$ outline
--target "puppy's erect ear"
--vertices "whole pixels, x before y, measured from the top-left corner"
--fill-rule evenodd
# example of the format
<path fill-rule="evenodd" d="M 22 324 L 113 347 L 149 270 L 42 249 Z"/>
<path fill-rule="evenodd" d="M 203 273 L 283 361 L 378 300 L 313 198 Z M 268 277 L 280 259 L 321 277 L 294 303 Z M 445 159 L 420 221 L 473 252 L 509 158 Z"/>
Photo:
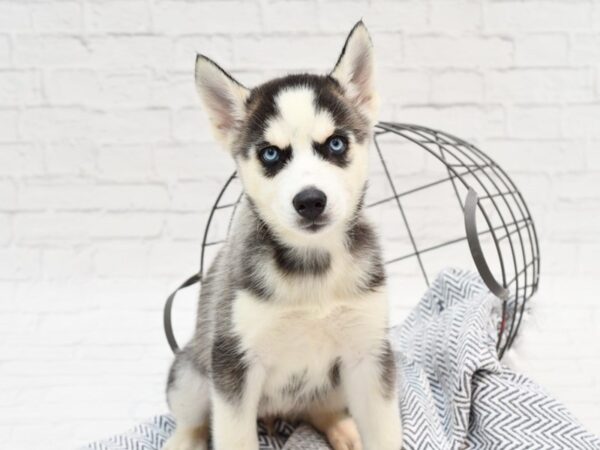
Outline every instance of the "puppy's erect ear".
<path fill-rule="evenodd" d="M 212 60 L 202 55 L 197 55 L 195 67 L 195 77 L 196 87 L 205 106 L 216 136 L 227 148 L 231 149 L 231 139 L 243 120 L 245 112 L 245 103 L 250 91 L 242 85 Z"/>
<path fill-rule="evenodd" d="M 347 97 L 370 119 L 373 125 L 377 119 L 379 104 L 379 100 L 374 87 L 374 66 L 373 45 L 366 27 L 363 22 L 359 21 L 350 32 L 335 67 L 330 75 L 339 82 L 344 89 Z"/>

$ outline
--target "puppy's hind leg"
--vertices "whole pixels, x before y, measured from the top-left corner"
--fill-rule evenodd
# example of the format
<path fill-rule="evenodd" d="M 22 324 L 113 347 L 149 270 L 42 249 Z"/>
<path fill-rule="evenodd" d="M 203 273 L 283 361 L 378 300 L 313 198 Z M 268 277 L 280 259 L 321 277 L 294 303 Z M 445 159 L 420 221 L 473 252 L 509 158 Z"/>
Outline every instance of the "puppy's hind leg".
<path fill-rule="evenodd" d="M 320 408 L 314 409 L 308 413 L 308 421 L 318 430 L 324 434 L 333 450 L 362 450 L 361 439 L 355 422 L 345 411 L 331 411 Z"/>
<path fill-rule="evenodd" d="M 191 360 L 188 354 L 184 350 L 177 354 L 169 374 L 169 380 L 167 386 L 167 399 L 170 409 L 176 420 L 176 428 L 174 433 L 164 445 L 163 450 L 207 450 L 208 446 L 209 418 L 210 405 L 209 382 L 207 378 L 201 374 Z"/>

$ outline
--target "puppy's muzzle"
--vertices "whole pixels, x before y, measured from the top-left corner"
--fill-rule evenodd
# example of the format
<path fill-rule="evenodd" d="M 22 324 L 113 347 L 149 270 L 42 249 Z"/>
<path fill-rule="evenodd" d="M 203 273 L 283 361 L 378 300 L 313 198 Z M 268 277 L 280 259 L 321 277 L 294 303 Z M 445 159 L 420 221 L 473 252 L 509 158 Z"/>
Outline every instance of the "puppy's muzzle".
<path fill-rule="evenodd" d="M 325 209 L 327 202 L 327 197 L 324 192 L 313 187 L 303 190 L 294 196 L 293 201 L 294 208 L 300 216 L 308 220 L 313 221 L 321 215 Z"/>

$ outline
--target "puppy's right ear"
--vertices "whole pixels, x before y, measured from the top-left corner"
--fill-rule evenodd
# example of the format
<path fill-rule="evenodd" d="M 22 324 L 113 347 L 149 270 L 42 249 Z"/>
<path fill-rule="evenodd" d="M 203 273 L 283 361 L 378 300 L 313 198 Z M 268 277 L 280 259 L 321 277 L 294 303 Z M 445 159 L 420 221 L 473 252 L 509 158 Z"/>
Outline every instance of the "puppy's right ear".
<path fill-rule="evenodd" d="M 202 55 L 197 55 L 195 67 L 195 77 L 196 87 L 207 111 L 216 138 L 225 145 L 227 149 L 231 149 L 231 142 L 235 132 L 240 126 L 245 114 L 245 103 L 250 91 L 238 82 L 222 68 L 210 59 Z"/>

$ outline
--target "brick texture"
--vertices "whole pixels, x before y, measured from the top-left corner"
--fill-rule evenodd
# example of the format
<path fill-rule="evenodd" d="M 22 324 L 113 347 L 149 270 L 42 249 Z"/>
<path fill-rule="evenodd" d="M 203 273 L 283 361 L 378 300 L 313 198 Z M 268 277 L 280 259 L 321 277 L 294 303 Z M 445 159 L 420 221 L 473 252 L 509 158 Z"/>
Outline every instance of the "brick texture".
<path fill-rule="evenodd" d="M 600 239 L 600 0 L 407 0 L 401 1 L 247 0 L 201 1 L 179 0 L 64 0 L 58 1 L 0 0 L 0 399 L 0 434 L 7 449 L 67 448 L 126 427 L 147 416 L 164 411 L 163 385 L 170 355 L 163 338 L 160 314 L 164 297 L 178 282 L 196 269 L 204 223 L 214 197 L 234 165 L 214 143 L 192 83 L 195 51 L 212 56 L 247 85 L 292 70 L 328 70 L 336 59 L 347 31 L 359 17 L 364 18 L 372 33 L 377 53 L 383 119 L 430 125 L 474 141 L 509 171 L 528 201 L 538 226 L 542 258 L 541 288 L 510 361 L 535 378 L 566 403 L 591 430 L 600 433 L 600 304 L 598 293 Z M 391 162 L 395 174 L 418 184 L 430 168 L 421 154 Z M 193 326 L 195 292 L 188 292 L 178 302 L 174 325 L 183 339 Z M 416 300 L 423 286 L 410 290 L 401 283 L 393 298 L 394 322 L 399 322 Z M 444 220 L 438 220 L 446 207 L 419 209 L 410 212 L 430 219 L 422 231 L 424 236 L 444 235 Z M 462 260 L 444 252 L 443 266 L 460 265 Z M 385 246 L 401 248 L 406 243 L 391 241 Z M 374 180 L 374 194 L 386 191 Z"/>

